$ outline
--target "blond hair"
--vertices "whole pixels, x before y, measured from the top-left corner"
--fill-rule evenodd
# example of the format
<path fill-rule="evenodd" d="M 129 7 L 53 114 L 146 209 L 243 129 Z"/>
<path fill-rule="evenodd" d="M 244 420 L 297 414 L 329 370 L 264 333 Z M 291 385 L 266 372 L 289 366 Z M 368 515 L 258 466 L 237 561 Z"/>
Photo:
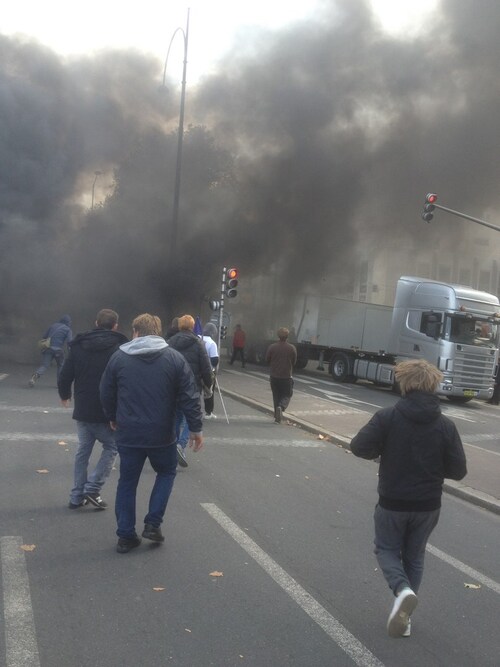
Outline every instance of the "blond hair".
<path fill-rule="evenodd" d="M 439 384 L 443 378 L 443 374 L 439 371 L 437 367 L 425 360 L 421 359 L 419 360 L 409 360 L 398 363 L 395 368 L 395 378 L 399 386 L 401 393 L 403 396 L 412 391 L 416 391 L 435 392 Z"/>
<path fill-rule="evenodd" d="M 187 314 L 180 317 L 179 316 L 178 323 L 178 327 L 180 331 L 185 331 L 187 330 L 192 331 L 194 328 L 195 322 L 194 318 L 190 315 Z"/>
<path fill-rule="evenodd" d="M 159 317 L 148 313 L 145 313 L 138 316 L 133 320 L 132 325 L 133 330 L 137 333 L 139 337 L 149 335 L 153 335 L 162 336 L 162 324 Z"/>
<path fill-rule="evenodd" d="M 278 338 L 282 341 L 286 340 L 287 339 L 289 335 L 289 331 L 288 328 L 284 327 L 280 327 L 277 332 Z"/>

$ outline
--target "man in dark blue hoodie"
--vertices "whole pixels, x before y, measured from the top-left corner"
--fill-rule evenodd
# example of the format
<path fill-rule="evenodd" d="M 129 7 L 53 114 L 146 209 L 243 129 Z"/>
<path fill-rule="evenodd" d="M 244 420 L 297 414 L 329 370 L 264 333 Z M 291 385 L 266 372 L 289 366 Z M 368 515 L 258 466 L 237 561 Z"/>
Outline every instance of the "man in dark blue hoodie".
<path fill-rule="evenodd" d="M 177 461 L 175 419 L 177 404 L 185 415 L 190 431 L 190 446 L 198 452 L 203 445 L 200 398 L 191 369 L 183 356 L 169 346 L 161 336 L 161 322 L 158 317 L 146 313 L 136 317 L 132 324 L 133 340 L 121 346 L 110 359 L 100 382 L 100 395 L 103 409 L 113 428 L 120 458 L 120 476 L 117 489 L 115 510 L 117 519 L 118 553 L 126 553 L 142 542 L 136 533 L 136 491 L 144 464 L 147 458 L 157 475 L 151 493 L 142 536 L 157 543 L 165 541 L 160 528 L 175 478 Z"/>
<path fill-rule="evenodd" d="M 367 459 L 380 459 L 378 488 L 379 500 L 374 513 L 375 533 L 375 552 L 380 568 L 395 598 L 387 623 L 387 629 L 390 637 L 409 637 L 411 632 L 410 617 L 417 604 L 417 594 L 422 579 L 426 544 L 439 519 L 443 483 L 445 478 L 460 480 L 467 474 L 464 450 L 455 424 L 441 413 L 439 397 L 434 393 L 442 378 L 442 373 L 426 360 L 410 360 L 399 363 L 395 370 L 395 378 L 399 385 L 402 397 L 395 406 L 379 410 L 351 441 L 351 450 L 354 455 Z"/>
<path fill-rule="evenodd" d="M 32 376 L 29 382 L 30 388 L 34 387 L 36 380 L 40 378 L 50 366 L 54 359 L 57 365 L 57 376 L 58 378 L 64 361 L 64 345 L 69 343 L 72 339 L 71 323 L 71 319 L 69 315 L 63 315 L 59 321 L 53 324 L 47 329 L 42 338 L 49 340 L 49 347 L 41 351 L 42 359 L 41 364 Z"/>
<path fill-rule="evenodd" d="M 117 452 L 114 435 L 100 403 L 99 386 L 102 374 L 110 358 L 120 345 L 127 342 L 126 336 L 117 331 L 118 323 L 118 313 L 109 309 L 101 309 L 97 315 L 94 329 L 77 335 L 69 345 L 69 355 L 65 361 L 58 379 L 58 390 L 63 406 L 68 407 L 72 394 L 71 386 L 74 382 L 74 406 L 73 417 L 77 422 L 79 445 L 75 458 L 74 475 L 74 486 L 70 494 L 69 509 L 77 509 L 89 503 L 99 509 L 105 509 L 108 505 L 101 497 L 100 492 L 111 471 Z M 96 440 L 102 444 L 102 452 L 94 470 L 88 475 L 88 466 Z"/>

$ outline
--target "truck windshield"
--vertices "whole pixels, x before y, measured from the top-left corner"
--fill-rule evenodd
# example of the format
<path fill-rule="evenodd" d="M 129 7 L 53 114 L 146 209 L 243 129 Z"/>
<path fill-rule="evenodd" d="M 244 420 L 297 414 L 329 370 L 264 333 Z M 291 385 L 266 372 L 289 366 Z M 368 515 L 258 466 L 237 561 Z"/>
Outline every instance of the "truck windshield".
<path fill-rule="evenodd" d="M 473 318 L 466 318 L 463 316 L 456 316 L 450 315 L 446 317 L 445 331 L 445 335 L 451 342 L 491 348 L 496 348 L 498 345 L 498 325 L 485 319 Z"/>

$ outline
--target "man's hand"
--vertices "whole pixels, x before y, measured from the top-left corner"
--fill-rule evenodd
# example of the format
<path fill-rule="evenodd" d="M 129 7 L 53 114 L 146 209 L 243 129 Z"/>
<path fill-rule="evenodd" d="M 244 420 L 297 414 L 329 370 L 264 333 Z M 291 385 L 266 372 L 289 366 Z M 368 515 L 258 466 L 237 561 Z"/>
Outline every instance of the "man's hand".
<path fill-rule="evenodd" d="M 200 451 L 203 447 L 203 437 L 202 433 L 190 433 L 189 440 L 189 447 L 193 449 L 194 453 Z"/>
<path fill-rule="evenodd" d="M 70 407 L 71 399 L 64 399 L 66 400 L 61 400 L 61 405 L 66 408 Z"/>
<path fill-rule="evenodd" d="M 110 421 L 109 424 L 110 424 L 110 428 L 114 431 L 116 431 L 117 425 L 115 421 Z"/>

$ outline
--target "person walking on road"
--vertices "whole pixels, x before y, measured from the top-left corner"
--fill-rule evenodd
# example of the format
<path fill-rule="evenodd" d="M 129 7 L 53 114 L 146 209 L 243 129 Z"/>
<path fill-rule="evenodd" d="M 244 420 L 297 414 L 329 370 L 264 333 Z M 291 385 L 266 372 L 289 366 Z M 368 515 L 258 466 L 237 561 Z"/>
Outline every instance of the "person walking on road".
<path fill-rule="evenodd" d="M 211 387 L 213 382 L 213 374 L 211 364 L 203 342 L 194 332 L 195 320 L 191 315 L 182 315 L 178 321 L 179 332 L 168 339 L 168 345 L 182 354 L 185 358 L 194 374 L 195 382 L 199 392 L 200 400 L 203 387 Z M 186 451 L 189 438 L 189 427 L 181 407 L 177 411 L 176 428 L 178 437 L 177 450 L 178 462 L 181 467 L 188 467 Z"/>
<path fill-rule="evenodd" d="M 123 554 L 140 545 L 141 541 L 136 532 L 136 491 L 144 464 L 148 458 L 156 475 L 141 536 L 158 544 L 164 541 L 161 526 L 176 474 L 177 463 L 175 421 L 177 405 L 186 416 L 190 431 L 190 444 L 196 452 L 203 448 L 202 421 L 199 392 L 194 381 L 193 374 L 185 358 L 166 343 L 161 334 L 161 321 L 159 317 L 146 313 L 135 318 L 132 324 L 133 340 L 119 347 L 110 359 L 101 379 L 100 394 L 103 409 L 114 432 L 120 458 L 120 475 L 117 488 L 115 509 L 117 521 L 117 552 Z"/>
<path fill-rule="evenodd" d="M 211 386 L 203 389 L 204 397 L 205 419 L 216 419 L 216 416 L 213 411 L 214 409 L 214 395 L 216 384 L 216 374 L 219 361 L 219 355 L 216 342 L 218 332 L 215 324 L 208 322 L 203 329 L 203 334 L 202 339 L 205 345 L 206 350 L 209 357 L 213 372 L 213 380 Z"/>
<path fill-rule="evenodd" d="M 29 387 L 33 388 L 36 382 L 46 371 L 51 365 L 53 360 L 56 360 L 58 378 L 64 361 L 64 346 L 72 340 L 71 319 L 69 315 L 63 315 L 59 321 L 54 323 L 47 329 L 42 338 L 48 341 L 48 347 L 41 350 L 41 364 L 33 374 L 29 381 Z"/>
<path fill-rule="evenodd" d="M 395 378 L 399 385 L 402 396 L 395 406 L 379 410 L 351 441 L 351 450 L 355 456 L 367 459 L 380 458 L 378 487 L 379 499 L 374 513 L 375 535 L 375 553 L 382 572 L 395 598 L 387 623 L 388 634 L 392 637 L 409 637 L 411 632 L 410 617 L 418 602 L 417 595 L 423 575 L 426 544 L 439 519 L 443 481 L 447 478 L 461 481 L 467 473 L 466 460 L 461 440 L 455 425 L 451 420 L 441 414 L 440 401 L 435 392 L 443 376 L 437 368 L 424 360 L 410 360 L 399 363 L 395 369 Z"/>
<path fill-rule="evenodd" d="M 297 351 L 295 347 L 288 342 L 289 329 L 280 326 L 277 333 L 279 341 L 270 345 L 267 350 L 266 355 L 266 360 L 270 367 L 270 383 L 273 397 L 274 413 L 274 418 L 276 423 L 281 423 L 282 417 L 282 413 L 288 408 L 290 400 L 293 394 L 293 380 L 292 376 L 293 368 L 297 360 Z"/>
<path fill-rule="evenodd" d="M 237 324 L 234 331 L 232 343 L 232 353 L 231 358 L 229 364 L 232 366 L 237 356 L 240 358 L 241 362 L 242 368 L 245 368 L 245 353 L 246 335 L 244 330 L 242 329 L 241 324 Z"/>
<path fill-rule="evenodd" d="M 73 419 L 77 421 L 77 428 L 79 443 L 75 458 L 74 469 L 74 486 L 70 494 L 69 509 L 77 509 L 89 503 L 100 509 L 105 509 L 107 504 L 101 497 L 101 490 L 111 471 L 117 452 L 114 435 L 100 403 L 99 386 L 102 374 L 111 356 L 120 345 L 127 342 L 126 336 L 118 332 L 118 314 L 109 308 L 98 311 L 94 329 L 77 335 L 73 341 L 69 343 L 69 353 L 58 378 L 58 392 L 63 406 L 68 407 L 72 396 L 72 386 L 74 382 L 74 402 Z M 89 462 L 96 440 L 102 444 L 101 455 L 93 471 L 88 475 Z"/>

